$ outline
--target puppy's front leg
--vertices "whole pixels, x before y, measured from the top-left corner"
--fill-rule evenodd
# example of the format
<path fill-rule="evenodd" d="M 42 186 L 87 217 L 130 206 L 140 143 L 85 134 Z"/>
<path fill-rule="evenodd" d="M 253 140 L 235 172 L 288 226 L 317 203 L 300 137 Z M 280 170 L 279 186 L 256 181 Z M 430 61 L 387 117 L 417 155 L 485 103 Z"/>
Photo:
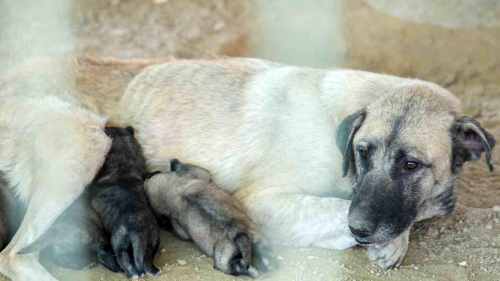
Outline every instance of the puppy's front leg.
<path fill-rule="evenodd" d="M 278 245 L 313 246 L 339 250 L 348 248 L 358 244 L 352 236 L 348 227 L 348 212 L 351 201 L 335 198 L 325 198 L 301 194 L 294 194 L 285 189 L 277 189 L 257 190 L 253 188 L 241 190 L 234 195 L 242 204 L 252 219 L 271 242 Z"/>

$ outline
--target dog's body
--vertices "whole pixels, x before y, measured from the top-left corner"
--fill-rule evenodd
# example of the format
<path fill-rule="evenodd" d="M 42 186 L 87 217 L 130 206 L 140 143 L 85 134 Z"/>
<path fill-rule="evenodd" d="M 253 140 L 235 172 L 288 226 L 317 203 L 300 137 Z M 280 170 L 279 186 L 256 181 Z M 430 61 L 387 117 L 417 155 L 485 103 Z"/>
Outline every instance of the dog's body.
<path fill-rule="evenodd" d="M 37 239 L 34 243 L 19 251 L 19 254 L 24 254 L 41 251 L 41 255 L 52 260 L 57 264 L 64 267 L 74 269 L 82 269 L 90 267 L 97 261 L 111 270 L 116 272 L 122 270 L 118 264 L 110 243 L 110 236 L 105 230 L 97 214 L 90 205 L 90 201 L 87 193 L 85 193 L 63 212 L 49 230 Z"/>
<path fill-rule="evenodd" d="M 235 199 L 211 182 L 210 172 L 202 168 L 181 163 L 176 159 L 169 161 L 165 160 L 167 169 L 159 173 L 150 174 L 145 183 L 145 189 L 150 203 L 156 214 L 169 218 L 176 233 L 183 239 L 192 239 L 207 255 L 215 257 L 214 268 L 231 275 L 245 275 L 255 278 L 268 272 L 269 268 L 277 265 L 277 260 L 266 240 L 259 232 Z"/>
<path fill-rule="evenodd" d="M 484 150 L 490 156 L 494 141 L 477 123 L 459 117 L 459 102 L 451 93 L 432 83 L 352 70 L 322 70 L 287 66 L 254 59 L 219 59 L 174 61 L 156 65 L 154 61 L 127 62 L 84 58 L 64 63 L 44 62 L 35 69 L 29 64 L 10 77 L 0 88 L 0 116 L 0 168 L 24 201 L 31 199 L 25 220 L 13 240 L 0 256 L 0 272 L 19 280 L 49 280 L 48 273 L 38 273 L 39 278 L 28 278 L 35 272 L 44 271 L 33 257 L 18 258 L 14 253 L 40 236 L 94 177 L 109 149 L 110 141 L 103 133 L 104 115 L 121 125 L 132 125 L 137 131 L 136 136 L 143 148 L 146 159 L 176 157 L 211 170 L 213 182 L 234 195 L 263 233 L 276 244 L 344 249 L 359 243 L 375 242 L 379 246 L 370 248 L 371 255 L 384 268 L 400 262 L 407 250 L 409 229 L 414 221 L 449 212 L 453 207 L 461 163 L 477 159 Z M 401 208 L 402 215 L 391 223 L 380 208 L 373 217 L 367 215 L 376 204 L 369 201 L 385 199 L 373 188 L 377 187 L 392 195 L 383 202 L 403 198 L 404 205 L 394 202 L 387 207 L 387 216 Z M 60 181 L 50 168 L 73 162 L 71 180 Z M 420 161 L 422 165 L 406 181 L 397 179 L 403 170 Z M 49 193 L 59 204 L 50 212 L 45 210 L 46 200 L 39 192 Z M 416 192 L 395 192 L 395 184 L 411 185 L 413 180 Z M 33 156 L 38 157 L 41 169 L 28 169 L 25 162 Z M 366 185 L 376 172 L 388 185 Z M 41 87 L 33 84 L 32 73 L 43 82 Z M 77 143 L 59 151 L 54 150 L 66 142 Z M 147 162 L 149 171 L 155 171 L 154 163 Z M 387 161 L 387 165 L 369 164 L 375 161 Z M 48 142 L 34 141 L 45 135 Z M 38 152 L 37 147 L 43 147 L 50 153 Z M 45 181 L 36 182 L 41 172 Z M 31 113 L 20 116 L 19 111 Z M 51 111 L 50 117 L 41 113 Z M 349 228 L 356 234 L 356 241 Z"/>
<path fill-rule="evenodd" d="M 128 278 L 135 278 L 142 277 L 145 273 L 149 275 L 156 275 L 162 272 L 152 263 L 158 250 L 160 241 L 157 222 L 149 206 L 144 189 L 143 180 L 145 173 L 145 164 L 141 149 L 134 137 L 133 127 L 127 127 L 127 129 L 119 128 L 106 128 L 106 134 L 112 138 L 112 145 L 103 166 L 89 188 L 90 200 L 92 206 L 99 216 L 106 230 L 111 236 L 111 245 L 120 266 L 125 272 Z"/>

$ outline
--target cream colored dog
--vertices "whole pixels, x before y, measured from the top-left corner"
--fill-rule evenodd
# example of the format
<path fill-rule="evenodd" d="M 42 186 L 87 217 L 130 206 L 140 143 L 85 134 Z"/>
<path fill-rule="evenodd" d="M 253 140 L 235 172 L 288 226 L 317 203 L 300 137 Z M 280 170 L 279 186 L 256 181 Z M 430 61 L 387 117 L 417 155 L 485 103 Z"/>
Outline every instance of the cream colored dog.
<path fill-rule="evenodd" d="M 136 136 L 143 148 L 146 159 L 175 157 L 210 170 L 214 182 L 237 198 L 267 237 L 277 245 L 315 246 L 333 249 L 344 249 L 360 243 L 373 243 L 369 255 L 385 268 L 400 263 L 407 250 L 409 230 L 414 221 L 451 212 L 456 198 L 456 187 L 463 161 L 477 160 L 484 150 L 490 160 L 494 139 L 471 118 L 459 118 L 459 101 L 449 92 L 432 83 L 352 70 L 323 70 L 288 66 L 255 59 L 222 59 L 163 61 L 120 61 L 108 59 L 81 58 L 67 61 L 39 59 L 21 66 L 0 85 L 0 168 L 10 186 L 28 206 L 24 221 L 13 239 L 0 255 L 0 271 L 15 280 L 55 280 L 32 255 L 21 256 L 16 253 L 44 233 L 61 213 L 90 183 L 102 164 L 111 142 L 102 130 L 108 118 L 120 125 L 132 125 L 136 130 Z M 149 171 L 155 171 L 155 163 L 149 161 Z M 399 212 L 401 216 L 389 217 Z"/>

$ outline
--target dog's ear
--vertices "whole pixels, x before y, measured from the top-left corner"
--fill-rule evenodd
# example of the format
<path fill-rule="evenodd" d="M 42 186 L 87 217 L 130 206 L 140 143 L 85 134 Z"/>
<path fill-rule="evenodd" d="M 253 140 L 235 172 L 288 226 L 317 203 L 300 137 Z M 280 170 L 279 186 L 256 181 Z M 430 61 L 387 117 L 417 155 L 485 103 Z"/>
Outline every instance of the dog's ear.
<path fill-rule="evenodd" d="M 353 147 L 353 141 L 355 134 L 361 126 L 365 118 L 366 114 L 366 110 L 362 109 L 345 118 L 337 128 L 336 137 L 336 142 L 338 147 L 341 151 L 343 155 L 343 176 L 346 177 L 351 161 L 354 161 Z"/>
<path fill-rule="evenodd" d="M 480 124 L 473 118 L 468 116 L 464 116 L 455 121 L 452 129 L 453 139 L 453 158 L 454 164 L 460 166 L 467 161 L 478 161 L 484 151 L 485 152 L 488 165 L 492 173 L 494 169 L 492 161 L 492 150 L 494 147 L 496 142 L 494 137 L 482 128 Z"/>
<path fill-rule="evenodd" d="M 133 136 L 134 136 L 134 128 L 131 126 L 127 126 L 125 129 Z"/>

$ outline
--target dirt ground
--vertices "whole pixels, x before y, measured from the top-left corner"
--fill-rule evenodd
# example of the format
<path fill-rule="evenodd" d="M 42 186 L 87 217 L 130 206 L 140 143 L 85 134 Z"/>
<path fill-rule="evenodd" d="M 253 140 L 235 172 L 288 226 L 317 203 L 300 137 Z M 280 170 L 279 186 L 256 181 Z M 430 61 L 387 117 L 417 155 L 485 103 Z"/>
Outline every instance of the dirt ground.
<path fill-rule="evenodd" d="M 362 0 L 353 0 L 344 6 L 342 24 L 344 33 L 341 51 L 342 57 L 337 66 L 418 78 L 438 83 L 454 92 L 462 101 L 463 114 L 474 116 L 500 142 L 500 27 L 460 28 L 449 28 L 423 22 L 414 22 L 396 17 L 376 9 Z M 383 271 L 367 260 L 365 248 L 357 247 L 344 251 L 336 251 L 313 248 L 276 248 L 282 267 L 264 279 L 269 280 L 500 280 L 500 172 L 490 173 L 484 159 L 466 166 L 459 189 L 459 200 L 455 212 L 451 215 L 422 222 L 415 225 L 410 240 L 410 247 L 402 267 L 396 270 Z M 75 34 L 73 51 L 96 56 L 112 56 L 122 58 L 143 58 L 171 56 L 193 58 L 208 52 L 236 56 L 260 56 L 255 50 L 260 41 L 252 37 L 253 27 L 258 25 L 258 13 L 253 1 L 200 1 L 190 0 L 120 1 L 78 0 L 72 10 L 72 20 Z M 160 276 L 146 278 L 152 280 L 244 280 L 247 278 L 228 276 L 212 269 L 212 259 L 204 255 L 193 243 L 181 241 L 165 231 L 162 235 L 162 246 L 155 263 L 165 272 Z M 62 280 L 123 280 L 125 275 L 111 273 L 99 265 L 84 271 L 65 270 L 46 263 L 53 274 Z M 500 150 L 496 147 L 494 153 L 494 165 L 500 171 Z M 0 48 L 0 58 L 10 56 L 9 50 Z"/>

